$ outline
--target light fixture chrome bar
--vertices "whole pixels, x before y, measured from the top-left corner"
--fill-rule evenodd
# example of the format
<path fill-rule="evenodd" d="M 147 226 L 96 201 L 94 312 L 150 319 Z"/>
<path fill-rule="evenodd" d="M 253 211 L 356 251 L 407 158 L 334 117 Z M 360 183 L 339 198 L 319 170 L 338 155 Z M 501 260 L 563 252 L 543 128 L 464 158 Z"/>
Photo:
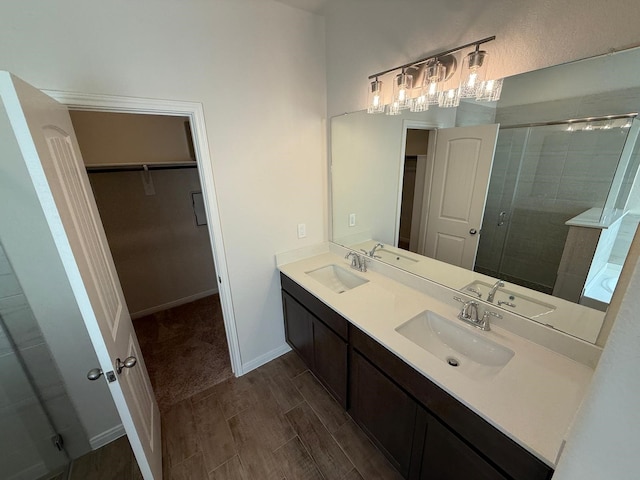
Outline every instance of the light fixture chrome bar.
<path fill-rule="evenodd" d="M 634 118 L 638 116 L 638 112 L 633 112 L 631 113 L 623 114 L 592 117 L 588 117 L 555 121 L 510 125 L 500 125 L 500 130 L 508 129 L 521 128 L 545 126 L 564 125 L 591 122 L 596 122 L 621 119 L 626 118 Z"/>
<path fill-rule="evenodd" d="M 478 46 L 491 41 L 495 40 L 496 36 L 492 36 L 479 40 L 451 49 L 434 54 L 406 64 L 402 65 L 383 71 L 377 73 L 369 76 L 368 78 L 371 79 L 381 76 L 394 71 L 422 64 L 429 60 L 434 59 L 457 52 L 466 48 L 473 46 Z"/>

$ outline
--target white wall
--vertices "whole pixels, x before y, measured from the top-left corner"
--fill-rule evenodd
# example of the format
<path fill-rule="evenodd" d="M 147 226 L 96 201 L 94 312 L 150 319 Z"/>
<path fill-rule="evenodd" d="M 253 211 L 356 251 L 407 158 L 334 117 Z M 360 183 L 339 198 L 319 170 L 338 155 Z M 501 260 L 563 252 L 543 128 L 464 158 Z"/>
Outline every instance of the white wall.
<path fill-rule="evenodd" d="M 429 124 L 434 127 L 450 127 L 455 124 L 456 109 L 431 109 L 426 112 L 418 113 L 406 113 L 398 116 L 370 115 L 363 111 L 335 117 L 331 119 L 331 140 L 333 227 L 333 238 L 336 242 L 347 244 L 365 239 L 374 239 L 386 244 L 394 244 L 394 236 L 396 228 L 399 191 L 403 165 L 402 150 L 403 133 L 405 120 Z M 349 227 L 349 216 L 352 212 L 356 214 L 356 227 Z"/>
<path fill-rule="evenodd" d="M 631 249 L 635 251 L 635 261 L 625 266 L 627 278 L 621 278 L 621 282 L 629 282 L 626 292 L 621 301 L 616 319 L 601 357 L 588 392 L 554 476 L 554 480 L 595 480 L 608 479 L 629 480 L 638 478 L 640 470 L 640 458 L 638 454 L 638 433 L 640 429 L 640 410 L 637 405 L 640 394 L 640 374 L 638 376 L 640 327 L 638 316 L 640 309 L 640 259 L 640 234 L 637 234 Z"/>
<path fill-rule="evenodd" d="M 284 346 L 283 322 L 274 253 L 325 241 L 326 170 L 323 156 L 325 107 L 324 28 L 323 18 L 274 2 L 259 0 L 218 0 L 198 1 L 117 0 L 99 4 L 94 2 L 25 0 L 20 2 L 4 2 L 0 9 L 0 68 L 11 71 L 37 88 L 202 102 L 205 114 L 239 338 L 242 363 L 252 365 Z M 297 223 L 306 223 L 307 238 L 297 240 Z"/>
<path fill-rule="evenodd" d="M 328 116 L 361 109 L 366 105 L 367 76 L 437 52 L 492 35 L 498 38 L 485 46 L 491 55 L 490 76 L 508 76 L 606 52 L 613 48 L 623 48 L 640 42 L 636 21 L 640 14 L 640 3 L 634 0 L 617 0 L 606 2 L 595 0 L 550 0 L 538 2 L 515 2 L 511 0 L 496 0 L 481 2 L 470 0 L 459 0 L 434 2 L 416 1 L 355 0 L 339 2 L 331 2 L 326 15 Z M 386 76 L 382 80 L 389 84 L 392 77 Z"/>

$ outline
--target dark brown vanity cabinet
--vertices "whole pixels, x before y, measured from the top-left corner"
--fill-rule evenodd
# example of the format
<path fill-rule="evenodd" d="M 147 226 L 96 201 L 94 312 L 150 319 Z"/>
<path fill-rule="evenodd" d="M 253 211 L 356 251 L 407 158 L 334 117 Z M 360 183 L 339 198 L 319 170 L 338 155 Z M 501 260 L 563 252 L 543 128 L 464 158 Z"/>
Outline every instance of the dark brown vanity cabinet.
<path fill-rule="evenodd" d="M 353 350 L 350 357 L 350 403 L 349 413 L 358 424 L 377 445 L 402 475 L 407 479 L 411 460 L 414 432 L 418 410 L 418 403 L 408 395 L 384 374 L 359 353 Z"/>
<path fill-rule="evenodd" d="M 311 370 L 386 456 L 403 477 L 412 480 L 547 480 L 551 478 L 553 470 L 369 336 L 349 323 L 340 315 L 285 275 L 281 275 L 282 293 L 287 343 L 296 351 Z"/>
<path fill-rule="evenodd" d="M 345 319 L 287 277 L 282 274 L 281 278 L 283 306 L 285 322 L 285 335 L 287 342 L 300 356 L 314 374 L 341 405 L 346 409 L 347 405 L 347 324 Z"/>

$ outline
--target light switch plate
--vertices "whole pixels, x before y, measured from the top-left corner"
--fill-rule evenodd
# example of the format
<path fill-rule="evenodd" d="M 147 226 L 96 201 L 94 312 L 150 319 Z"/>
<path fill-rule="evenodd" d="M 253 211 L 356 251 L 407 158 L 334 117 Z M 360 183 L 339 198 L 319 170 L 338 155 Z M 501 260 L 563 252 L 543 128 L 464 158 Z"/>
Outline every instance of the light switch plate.
<path fill-rule="evenodd" d="M 351 213 L 350 215 L 349 213 L 349 227 L 353 227 L 356 226 L 356 215 L 355 213 Z"/>
<path fill-rule="evenodd" d="M 297 230 L 299 240 L 301 238 L 307 237 L 306 236 L 306 224 L 302 223 L 301 223 L 297 225 Z"/>

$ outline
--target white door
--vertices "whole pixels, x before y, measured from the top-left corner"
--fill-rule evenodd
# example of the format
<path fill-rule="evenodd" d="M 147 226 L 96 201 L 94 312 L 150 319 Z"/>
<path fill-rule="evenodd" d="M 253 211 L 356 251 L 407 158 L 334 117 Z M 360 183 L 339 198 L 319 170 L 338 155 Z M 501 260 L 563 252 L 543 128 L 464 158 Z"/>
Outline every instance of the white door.
<path fill-rule="evenodd" d="M 434 163 L 426 234 L 425 255 L 442 261 L 468 269 L 473 269 L 478 245 L 499 125 L 495 124 L 467 127 L 461 127 L 438 130 L 436 140 Z"/>
<path fill-rule="evenodd" d="M 6 72 L 0 72 L 0 95 L 24 161 L 34 184 L 63 265 L 80 309 L 103 372 L 112 372 L 115 377 L 108 384 L 133 450 L 145 480 L 160 480 L 162 476 L 162 455 L 159 411 L 103 230 L 67 109 L 38 90 Z M 116 362 L 132 356 L 138 360 L 136 365 L 117 373 Z"/>

